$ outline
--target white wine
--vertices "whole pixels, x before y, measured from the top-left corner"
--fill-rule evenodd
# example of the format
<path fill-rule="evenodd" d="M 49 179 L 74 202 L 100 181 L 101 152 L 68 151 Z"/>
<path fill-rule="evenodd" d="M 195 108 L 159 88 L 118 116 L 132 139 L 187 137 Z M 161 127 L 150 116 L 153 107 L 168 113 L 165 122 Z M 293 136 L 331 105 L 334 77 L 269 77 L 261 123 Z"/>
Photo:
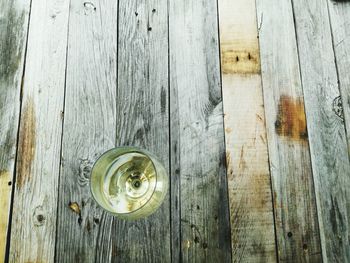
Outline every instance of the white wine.
<path fill-rule="evenodd" d="M 164 167 L 155 156 L 148 152 L 134 147 L 118 147 L 110 150 L 103 154 L 96 162 L 92 170 L 91 179 L 91 187 L 92 195 L 99 205 L 109 212 L 120 218 L 132 220 L 148 216 L 154 212 L 161 204 L 165 197 L 168 187 L 168 178 Z"/>

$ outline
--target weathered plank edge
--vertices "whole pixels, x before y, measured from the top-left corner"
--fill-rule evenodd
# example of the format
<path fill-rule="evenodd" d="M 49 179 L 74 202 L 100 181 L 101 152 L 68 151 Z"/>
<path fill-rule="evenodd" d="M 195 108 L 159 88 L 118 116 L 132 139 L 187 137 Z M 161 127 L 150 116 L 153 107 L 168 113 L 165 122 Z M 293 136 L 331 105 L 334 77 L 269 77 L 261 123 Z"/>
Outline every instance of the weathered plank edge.
<path fill-rule="evenodd" d="M 65 85 L 65 119 L 63 125 L 63 130 L 58 203 L 58 212 L 55 253 L 55 261 L 80 262 L 85 262 L 97 260 L 97 255 L 102 244 L 98 242 L 99 231 L 106 222 L 111 223 L 111 218 L 94 202 L 90 192 L 89 177 L 92 165 L 97 158 L 106 150 L 115 146 L 115 130 L 101 128 L 115 126 L 116 44 L 115 37 L 117 32 L 116 27 L 117 13 L 115 8 L 117 3 L 112 1 L 89 2 L 79 1 L 71 1 L 69 10 L 68 45 Z M 96 133 L 90 132 L 92 127 Z M 74 207 L 79 207 L 78 211 Z M 95 37 L 100 33 L 99 37 Z"/>
<path fill-rule="evenodd" d="M 222 129 L 222 117 L 221 92 L 218 49 L 217 44 L 217 15 L 212 15 L 217 11 L 216 1 L 199 3 L 178 1 L 171 1 L 170 10 L 170 54 L 171 78 L 170 82 L 172 123 L 171 128 L 172 153 L 173 178 L 178 175 L 181 185 L 181 228 L 179 248 L 181 245 L 180 260 L 195 260 L 221 258 L 227 261 L 231 260 L 230 234 L 227 230 L 229 226 L 228 213 L 224 212 L 217 215 L 214 203 L 221 197 L 224 203 L 226 197 L 222 195 L 223 181 L 226 177 L 224 151 L 224 145 Z M 192 60 L 198 60 L 199 71 L 190 72 L 183 67 L 190 67 L 189 59 L 193 55 Z M 211 181 L 211 189 L 194 199 L 194 192 L 208 186 L 207 180 Z M 191 19 L 197 27 L 193 30 L 185 28 L 188 23 L 186 19 Z M 203 17 L 210 17 L 216 23 L 209 23 L 209 27 L 204 26 Z M 202 161 L 203 152 L 209 153 L 209 157 Z M 196 42 L 193 35 L 200 37 L 204 40 Z M 219 209 L 228 210 L 225 202 Z M 205 116 L 206 111 L 207 106 L 211 116 Z M 213 140 L 209 141 L 206 136 L 212 135 Z M 205 196 L 212 196 L 212 200 L 208 200 Z M 195 96 L 193 100 L 188 100 L 191 95 Z M 207 170 L 210 164 L 211 169 L 210 174 Z M 206 123 L 206 119 L 210 119 L 210 124 Z M 193 139 L 189 133 L 195 134 Z M 210 144 L 214 148 L 207 149 Z M 216 222 L 208 214 L 212 214 Z M 220 172 L 218 169 L 215 165 L 220 166 Z M 212 232 L 219 227 L 219 231 Z M 186 55 L 181 54 L 183 49 Z M 201 161 L 203 166 L 201 171 Z"/>
<path fill-rule="evenodd" d="M 347 206 L 350 193 L 345 190 L 350 188 L 350 181 L 348 175 L 350 175 L 350 169 L 349 146 L 347 145 L 346 130 L 345 124 L 340 121 L 335 111 L 330 106 L 330 101 L 333 101 L 340 96 L 339 77 L 335 57 L 332 31 L 330 21 L 328 5 L 324 1 L 310 1 L 314 10 L 311 10 L 299 3 L 301 0 L 291 0 L 292 4 L 300 66 L 301 77 L 303 88 L 303 92 L 305 99 L 306 113 L 308 121 L 308 129 L 310 132 L 310 149 L 313 171 L 313 178 L 315 189 L 321 244 L 321 250 L 324 262 L 335 261 L 349 260 L 350 256 L 349 243 L 349 206 Z M 299 41 L 300 36 L 304 36 L 312 31 L 308 30 L 308 26 L 315 28 L 314 38 L 307 40 L 305 45 L 310 44 L 307 42 L 317 41 L 313 45 L 322 44 L 322 51 L 323 57 L 316 53 L 320 50 L 319 45 L 316 49 L 309 47 L 308 51 L 313 50 L 307 54 L 312 57 L 305 61 L 314 61 L 313 58 L 317 61 L 317 67 L 311 66 L 312 70 L 317 71 L 321 66 L 323 75 L 318 72 L 314 79 L 310 80 L 302 62 L 301 50 L 305 53 Z M 316 9 L 319 13 L 312 13 L 311 19 L 298 22 L 297 15 L 303 14 L 296 11 L 297 8 L 303 11 L 310 13 Z M 314 94 L 310 91 L 317 92 L 317 90 L 311 90 L 313 85 L 323 90 L 322 99 L 319 93 L 315 94 L 319 96 L 317 101 L 313 98 Z M 324 117 L 324 121 L 316 123 L 318 117 Z M 321 137 L 318 136 L 316 130 L 322 130 Z M 329 162 L 335 158 L 338 162 L 331 163 Z M 321 108 L 322 113 L 317 111 L 317 106 Z M 345 247 L 343 241 L 344 237 L 347 241 Z M 338 176 L 344 177 L 341 183 Z M 336 184 L 332 177 L 337 176 Z M 334 138 L 338 143 L 334 144 Z M 345 223 L 341 220 L 345 217 Z M 304 23 L 308 20 L 310 24 Z M 339 223 L 342 230 L 339 230 Z M 325 35 L 324 32 L 330 33 Z M 318 58 L 323 58 L 318 61 Z M 317 105 L 310 105 L 313 103 Z M 334 132 L 326 134 L 331 131 Z M 330 137 L 334 135 L 335 138 Z"/>
<path fill-rule="evenodd" d="M 266 114 L 270 160 L 269 158 L 272 181 L 276 228 L 278 247 L 279 260 L 320 260 L 319 232 L 317 211 L 311 162 L 307 133 L 305 110 L 303 99 L 303 91 L 300 78 L 300 71 L 298 53 L 296 46 L 295 31 L 291 3 L 282 1 L 277 4 L 267 1 L 257 1 L 257 16 L 260 20 L 259 43 L 264 46 L 261 50 L 265 108 Z M 300 214 L 295 208 L 297 200 L 290 199 L 293 196 L 297 196 L 305 202 L 302 211 L 304 217 L 300 218 Z M 280 16 L 274 16 L 276 10 L 280 10 Z M 267 17 L 263 25 L 263 14 Z M 280 49 L 275 51 L 276 46 Z M 298 224 L 293 223 L 298 220 Z M 273 4 L 275 9 L 271 8 Z"/>
<path fill-rule="evenodd" d="M 21 77 L 19 81 L 18 88 L 19 104 L 19 108 L 17 111 L 18 114 L 15 121 L 17 123 L 16 130 L 15 156 L 12 166 L 11 177 L 12 181 L 11 185 L 12 185 L 10 194 L 9 199 L 10 203 L 9 206 L 9 210 L 8 214 L 6 238 L 4 246 L 5 251 L 4 252 L 4 263 L 9 261 L 10 248 L 11 242 L 11 230 L 12 222 L 13 202 L 15 193 L 16 177 L 16 171 L 18 151 L 19 138 L 20 124 L 20 120 L 22 105 L 22 94 L 23 84 L 25 72 L 25 63 L 27 51 L 27 47 L 29 30 L 31 7 L 32 0 L 27 4 L 27 10 L 23 10 L 24 14 L 24 21 L 25 28 L 23 34 L 24 38 L 22 43 L 23 45 L 21 49 L 21 65 L 19 70 L 19 74 Z"/>
<path fill-rule="evenodd" d="M 66 100 L 67 68 L 68 62 L 69 40 L 69 33 L 70 11 L 70 6 L 69 4 L 68 13 L 67 29 L 66 44 L 66 48 L 65 53 L 66 51 L 65 62 L 64 82 L 63 101 L 62 122 L 60 143 L 59 164 L 59 169 L 57 183 L 58 186 L 57 193 L 56 217 L 57 216 L 59 215 L 60 185 L 61 183 L 61 178 L 62 168 L 61 170 L 63 159 L 63 144 L 64 128 L 64 124 L 65 120 L 64 115 L 66 107 Z M 56 227 L 55 225 L 56 231 L 55 239 L 54 254 L 54 262 L 58 262 L 57 259 L 57 247 L 58 231 L 59 220 L 56 220 Z"/>
<path fill-rule="evenodd" d="M 339 65 L 339 59 L 337 50 L 336 46 L 335 37 L 334 38 L 336 28 L 334 26 L 336 18 L 334 14 L 331 11 L 331 4 L 338 5 L 343 4 L 340 2 L 345 2 L 346 5 L 339 6 L 339 10 L 341 7 L 350 9 L 350 4 L 348 0 L 338 0 L 338 2 L 332 2 L 328 0 L 327 5 L 329 18 L 329 22 L 331 30 L 332 44 L 335 57 L 335 64 L 339 85 L 343 115 L 345 125 L 344 126 L 348 144 L 349 159 L 350 161 L 350 97 L 349 90 L 350 92 L 350 87 L 343 78 L 343 76 L 341 76 L 340 69 L 343 65 Z M 348 15 L 350 21 L 350 11 L 345 15 Z M 347 36 L 344 36 L 343 42 L 344 41 Z M 350 57 L 349 55 L 348 59 L 350 62 Z M 335 7 L 332 8 L 336 9 Z"/>
<path fill-rule="evenodd" d="M 224 147 L 223 145 L 224 151 L 223 155 L 224 156 L 220 157 L 224 159 L 220 161 L 224 164 L 224 176 L 223 180 L 220 184 L 225 188 L 225 193 L 221 193 L 225 201 L 223 202 L 227 204 L 226 213 L 226 219 L 229 223 L 227 229 L 229 233 L 230 251 L 230 262 L 233 262 L 232 243 L 232 237 L 231 235 L 232 231 L 230 207 L 229 185 L 228 178 L 228 169 L 229 163 L 227 157 L 227 141 L 225 129 L 225 111 L 223 85 L 223 70 L 221 53 L 220 20 L 220 5 L 219 7 L 220 0 L 216 0 L 216 14 L 217 22 L 216 20 L 217 28 L 217 38 L 218 54 L 217 54 L 219 61 L 219 80 L 220 94 L 222 101 L 221 106 L 221 110 L 223 119 L 222 124 L 223 135 Z"/>

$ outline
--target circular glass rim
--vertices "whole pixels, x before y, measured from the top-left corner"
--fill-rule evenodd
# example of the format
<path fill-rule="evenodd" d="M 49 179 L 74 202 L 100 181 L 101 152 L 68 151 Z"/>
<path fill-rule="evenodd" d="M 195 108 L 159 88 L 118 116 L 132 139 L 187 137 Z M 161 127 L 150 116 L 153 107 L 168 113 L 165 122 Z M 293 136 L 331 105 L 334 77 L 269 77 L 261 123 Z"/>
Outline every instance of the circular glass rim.
<path fill-rule="evenodd" d="M 118 217 L 123 215 L 123 219 L 128 219 L 124 217 L 124 216 L 131 215 L 135 213 L 144 207 L 153 196 L 156 191 L 156 188 L 158 180 L 158 170 L 152 159 L 152 158 L 156 158 L 152 153 L 146 150 L 144 150 L 138 147 L 132 146 L 119 146 L 112 148 L 104 152 L 97 158 L 92 167 L 90 174 L 90 191 L 94 200 L 102 209 L 111 214 Z M 142 206 L 131 212 L 125 213 L 119 213 L 111 211 L 106 208 L 102 205 L 100 203 L 97 199 L 92 188 L 91 180 L 94 169 L 99 160 L 104 157 L 107 153 L 111 152 L 118 149 L 129 149 L 134 151 L 126 152 L 127 153 L 138 153 L 146 155 L 150 160 L 156 172 L 156 179 L 154 187 L 152 190 L 152 193 L 149 199 Z M 143 219 L 143 216 L 139 217 Z"/>

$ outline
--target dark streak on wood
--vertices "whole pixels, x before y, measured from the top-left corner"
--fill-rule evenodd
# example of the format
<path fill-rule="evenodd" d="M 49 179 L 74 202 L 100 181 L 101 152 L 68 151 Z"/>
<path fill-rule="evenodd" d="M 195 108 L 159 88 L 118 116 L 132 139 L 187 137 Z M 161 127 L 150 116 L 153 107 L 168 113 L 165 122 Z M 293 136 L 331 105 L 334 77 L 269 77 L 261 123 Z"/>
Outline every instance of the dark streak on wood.
<path fill-rule="evenodd" d="M 36 122 L 34 108 L 34 103 L 32 99 L 33 98 L 29 98 L 25 105 L 23 110 L 23 114 L 21 119 L 21 123 L 18 154 L 17 175 L 16 184 L 17 188 L 21 188 L 24 185 L 25 181 L 30 180 L 31 174 L 32 162 L 34 158 L 35 153 L 36 135 Z"/>
<path fill-rule="evenodd" d="M 18 32 L 22 31 L 25 15 L 24 11 L 20 14 L 17 13 L 14 7 L 10 7 L 7 18 L 7 23 L 6 30 L 4 30 L 5 34 L 1 33 L 1 38 L 4 39 L 0 48 L 0 82 L 12 83 L 13 80 L 18 70 L 18 68 L 21 63 L 22 54 L 21 53 L 21 48 L 19 48 L 23 43 L 23 39 L 19 39 Z"/>
<path fill-rule="evenodd" d="M 279 136 L 283 136 L 293 140 L 300 141 L 307 141 L 308 139 L 306 121 L 304 107 L 304 103 L 301 97 L 296 99 L 284 95 L 280 97 L 277 116 L 275 124 L 276 131 Z"/>
<path fill-rule="evenodd" d="M 332 227 L 334 233 L 337 233 L 338 231 L 342 231 L 345 229 L 337 229 L 339 228 L 343 228 L 345 227 L 345 223 L 343 217 L 343 216 L 339 208 L 338 203 L 336 197 L 331 196 L 331 208 L 329 212 L 329 218 L 331 223 L 331 227 Z"/>
<path fill-rule="evenodd" d="M 161 92 L 161 99 L 160 97 L 161 105 L 161 112 L 164 114 L 166 110 L 167 102 L 167 93 L 164 87 L 162 87 Z"/>

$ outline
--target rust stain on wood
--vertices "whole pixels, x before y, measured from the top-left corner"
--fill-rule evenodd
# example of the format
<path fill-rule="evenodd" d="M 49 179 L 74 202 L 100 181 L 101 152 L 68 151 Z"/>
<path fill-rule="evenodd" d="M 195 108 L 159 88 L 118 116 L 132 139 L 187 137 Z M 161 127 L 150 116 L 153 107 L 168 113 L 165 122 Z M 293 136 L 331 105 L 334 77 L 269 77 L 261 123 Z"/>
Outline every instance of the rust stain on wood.
<path fill-rule="evenodd" d="M 242 171 L 243 171 L 248 168 L 248 167 L 245 160 L 244 150 L 244 146 L 242 146 L 240 154 L 239 167 L 241 170 Z"/>
<path fill-rule="evenodd" d="M 21 120 L 21 125 L 19 143 L 17 174 L 16 184 L 18 188 L 22 187 L 26 181 L 29 181 L 31 176 L 32 162 L 34 158 L 35 153 L 36 137 L 36 120 L 35 116 L 34 103 L 32 99 L 33 98 L 29 98 L 26 103 L 23 110 L 23 116 Z"/>
<path fill-rule="evenodd" d="M 260 64 L 259 50 L 235 50 L 229 47 L 225 47 L 225 45 L 222 45 L 221 56 L 221 65 L 223 74 L 257 74 L 261 73 Z"/>
<path fill-rule="evenodd" d="M 276 133 L 280 136 L 286 137 L 286 138 L 298 141 L 306 141 L 308 140 L 306 120 L 304 106 L 304 102 L 302 98 L 298 98 L 296 99 L 292 97 L 288 96 L 281 96 L 278 107 L 278 111 L 276 120 L 275 125 Z"/>

